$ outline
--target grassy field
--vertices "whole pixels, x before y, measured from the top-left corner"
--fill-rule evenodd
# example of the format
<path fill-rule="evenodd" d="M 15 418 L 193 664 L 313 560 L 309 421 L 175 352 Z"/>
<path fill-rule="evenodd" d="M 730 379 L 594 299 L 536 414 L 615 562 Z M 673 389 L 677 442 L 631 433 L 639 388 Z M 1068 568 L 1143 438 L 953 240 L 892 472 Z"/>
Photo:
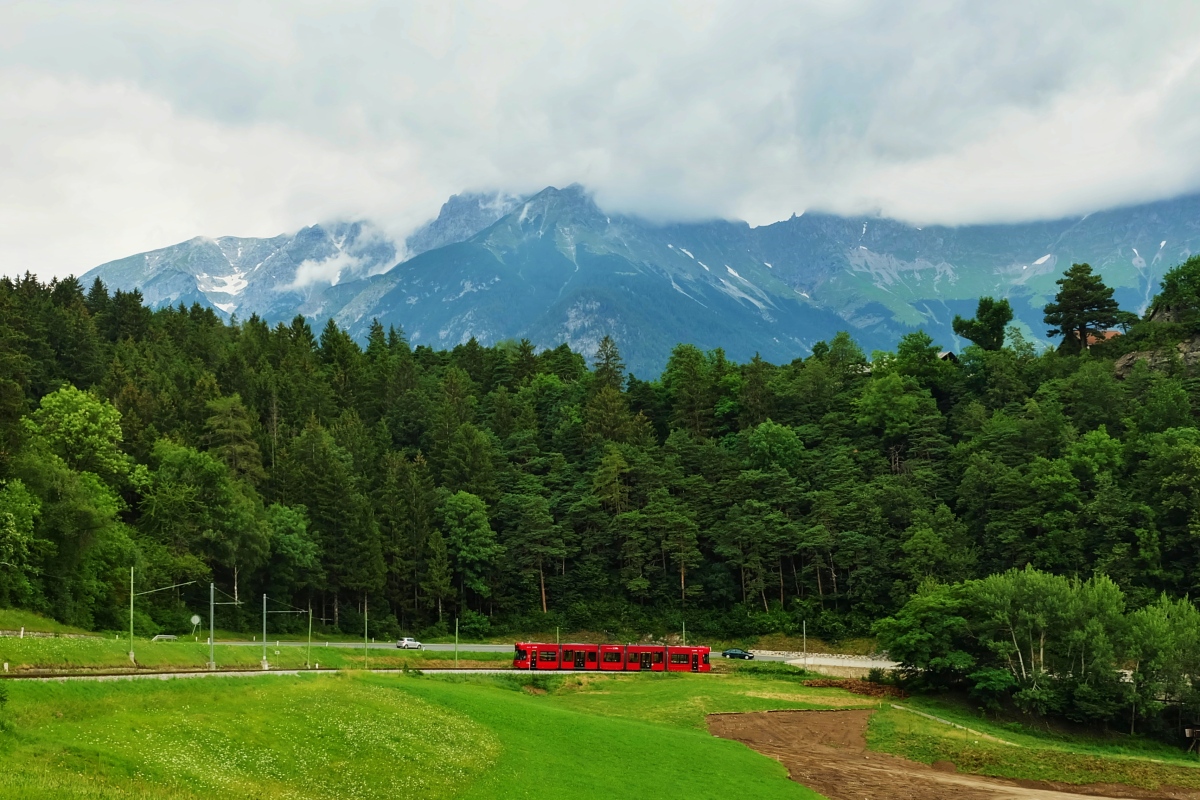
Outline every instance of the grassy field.
<path fill-rule="evenodd" d="M 28 632 L 34 632 L 78 634 L 87 634 L 84 630 L 68 626 L 30 611 L 0 608 L 0 630 L 9 630 L 18 631 L 23 628 Z"/>
<path fill-rule="evenodd" d="M 702 676 L 675 673 L 609 678 L 591 675 L 563 676 L 555 692 L 557 702 L 567 708 L 593 714 L 659 722 L 705 731 L 705 718 L 709 713 L 757 711 L 775 709 L 876 708 L 880 704 L 875 699 L 853 695 L 845 691 L 804 687 L 798 680 L 785 679 L 771 671 L 739 669 L 731 673 Z"/>
<path fill-rule="evenodd" d="M 1117 735 L 1089 738 L 1076 735 L 1058 735 L 1012 723 L 1003 725 L 980 718 L 961 705 L 914 697 L 898 704 L 927 713 L 1020 746 L 1009 746 L 892 707 L 889 702 L 871 719 L 867 736 L 869 748 L 926 763 L 949 760 L 960 771 L 1006 778 L 1053 781 L 1075 784 L 1100 783 L 1121 783 L 1153 789 L 1165 784 L 1200 789 L 1200 763 L 1195 755 L 1186 756 L 1182 749 L 1150 740 Z"/>
<path fill-rule="evenodd" d="M 569 686 L 563 678 L 541 678 L 554 691 L 539 695 L 524 688 L 523 676 L 485 679 L 366 675 L 311 675 L 116 683 L 6 683 L 10 696 L 0 744 L 0 797 L 125 798 L 259 797 L 266 798 L 350 797 L 493 798 L 613 792 L 625 796 L 670 793 L 710 798 L 735 785 L 743 797 L 804 799 L 818 796 L 788 780 L 782 766 L 736 743 L 713 738 L 699 728 L 700 712 L 677 715 L 668 711 L 693 689 L 702 689 L 712 707 L 773 706 L 775 701 L 747 695 L 776 682 L 736 676 L 653 676 L 599 679 L 586 686 Z M 846 698 L 826 690 L 835 703 Z"/>
<path fill-rule="evenodd" d="M 9 675 L 36 670 L 80 671 L 130 668 L 128 639 L 100 638 L 28 638 L 0 637 L 0 661 L 9 664 Z M 137 666 L 144 669 L 204 669 L 209 657 L 208 644 L 193 642 L 153 642 L 135 639 Z M 453 652 L 409 651 L 390 649 L 369 649 L 366 663 L 371 669 L 404 668 L 416 669 L 453 666 Z M 311 653 L 312 664 L 330 668 L 363 668 L 363 649 L 314 644 Z M 217 644 L 215 655 L 218 667 L 224 669 L 259 668 L 262 655 L 261 647 L 224 645 Z M 288 669 L 305 667 L 307 648 L 292 646 L 273 647 L 269 642 L 267 652 L 271 667 Z M 511 653 L 460 653 L 459 667 L 511 668 Z"/>

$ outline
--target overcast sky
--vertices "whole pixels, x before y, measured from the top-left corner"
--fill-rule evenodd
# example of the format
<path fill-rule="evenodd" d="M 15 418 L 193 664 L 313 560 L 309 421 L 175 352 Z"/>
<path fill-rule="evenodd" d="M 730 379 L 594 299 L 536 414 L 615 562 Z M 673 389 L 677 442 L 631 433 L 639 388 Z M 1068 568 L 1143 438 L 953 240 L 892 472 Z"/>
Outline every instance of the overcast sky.
<path fill-rule="evenodd" d="M 52 2 L 0 2 L 0 273 L 79 274 L 97 263 L 201 235 L 269 236 L 331 218 L 372 218 L 397 238 L 430 217 L 451 193 L 497 188 L 520 192 L 580 181 L 605 209 L 673 219 L 723 216 L 764 224 L 807 209 L 883 214 L 925 224 L 1044 218 L 1171 196 L 1200 189 L 1200 4 L 1193 2 L 939 1 L 591 3 L 551 2 L 253 3 Z"/>

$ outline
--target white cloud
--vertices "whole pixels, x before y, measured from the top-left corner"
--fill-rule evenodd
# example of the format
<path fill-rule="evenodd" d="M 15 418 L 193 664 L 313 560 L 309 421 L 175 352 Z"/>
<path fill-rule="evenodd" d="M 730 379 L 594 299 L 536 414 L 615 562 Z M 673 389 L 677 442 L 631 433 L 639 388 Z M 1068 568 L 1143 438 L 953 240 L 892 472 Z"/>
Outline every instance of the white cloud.
<path fill-rule="evenodd" d="M 63 274 L 196 235 L 272 235 L 325 219 L 369 217 L 397 237 L 434 213 L 448 194 L 466 189 L 531 190 L 578 181 L 594 189 L 602 207 L 660 217 L 738 216 L 762 224 L 810 208 L 852 213 L 877 211 L 923 223 L 1009 220 L 1073 213 L 1200 189 L 1199 8 L 1194 3 L 1046 2 L 975 3 L 968 0 L 809 2 L 580 3 L 535 1 L 389 4 L 366 2 L 262 4 L 223 2 L 190 5 L 82 2 L 5 4 L 0 18 L 0 271 Z"/>
<path fill-rule="evenodd" d="M 361 265 L 361 260 L 347 253 L 342 252 L 322 261 L 306 260 L 297 267 L 295 278 L 290 288 L 297 289 L 320 283 L 331 285 L 336 285 L 344 272 L 355 272 Z"/>

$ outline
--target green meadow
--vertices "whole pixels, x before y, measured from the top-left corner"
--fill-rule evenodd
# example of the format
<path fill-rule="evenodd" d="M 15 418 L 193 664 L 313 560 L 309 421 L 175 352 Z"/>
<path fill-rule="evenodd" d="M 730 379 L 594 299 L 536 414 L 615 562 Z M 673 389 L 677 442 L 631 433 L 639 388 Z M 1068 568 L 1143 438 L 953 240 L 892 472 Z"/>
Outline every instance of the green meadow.
<path fill-rule="evenodd" d="M 781 766 L 737 743 L 713 738 L 702 729 L 703 711 L 695 708 L 680 716 L 669 710 L 703 685 L 705 708 L 777 708 L 780 701 L 748 695 L 774 682 L 735 676 L 633 676 L 569 683 L 565 677 L 532 679 L 543 687 L 527 685 L 521 676 L 443 678 L 417 675 L 373 675 L 348 674 L 72 683 L 6 682 L 9 695 L 0 745 L 0 797 L 112 798 L 196 798 L 217 796 L 267 798 L 487 798 L 611 792 L 627 795 L 681 793 L 693 797 L 714 797 L 734 786 L 743 797 L 812 799 L 819 796 L 790 780 Z M 827 689 L 826 702 L 853 698 Z"/>
<path fill-rule="evenodd" d="M 973 729 L 966 732 L 893 707 L 891 702 L 802 685 L 801 674 L 778 665 L 748 665 L 713 675 L 448 675 L 343 673 L 105 682 L 0 682 L 8 697 L 0 718 L 0 797 L 113 798 L 377 798 L 403 796 L 427 798 L 541 797 L 548 793 L 681 793 L 695 797 L 717 797 L 730 790 L 754 798 L 817 798 L 815 793 L 789 780 L 781 765 L 737 743 L 713 738 L 704 723 L 709 713 L 784 709 L 877 708 L 868 730 L 869 747 L 924 762 L 952 761 L 961 772 L 1075 783 L 1117 782 L 1152 788 L 1166 784 L 1200 788 L 1200 765 L 1176 749 L 1138 739 L 1060 734 L 978 718 L 963 706 L 924 698 L 901 703 Z"/>
<path fill-rule="evenodd" d="M 907 709 L 917 710 L 971 730 L 955 728 L 895 707 L 887 701 L 871 719 L 867 734 L 868 748 L 929 764 L 939 760 L 953 763 L 960 772 L 1014 779 L 1053 781 L 1073 784 L 1114 783 L 1156 789 L 1164 785 L 1200 789 L 1200 757 L 1156 740 L 1097 730 L 1090 734 L 1058 732 L 1016 721 L 1002 722 L 981 717 L 961 704 L 932 698 L 911 698 L 895 704 Z"/>

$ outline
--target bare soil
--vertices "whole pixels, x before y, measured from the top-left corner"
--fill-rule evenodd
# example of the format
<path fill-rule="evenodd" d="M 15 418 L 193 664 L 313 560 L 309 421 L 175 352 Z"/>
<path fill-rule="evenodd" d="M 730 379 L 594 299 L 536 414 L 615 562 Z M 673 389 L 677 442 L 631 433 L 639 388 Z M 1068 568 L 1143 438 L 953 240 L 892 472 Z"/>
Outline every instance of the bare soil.
<path fill-rule="evenodd" d="M 1079 786 L 1030 781 L 1012 781 L 957 773 L 951 762 L 939 762 L 931 766 L 866 750 L 865 733 L 872 710 L 847 710 L 839 711 L 780 711 L 708 715 L 709 731 L 719 737 L 739 741 L 784 764 L 791 778 L 833 800 L 861 800 L 868 797 L 891 800 L 993 800 L 997 798 L 1028 798 L 1040 800 L 1078 800 L 1079 796 L 1109 798 L 1146 798 L 1150 800 L 1200 800 L 1200 792 L 1166 787 L 1158 791 L 1111 784 Z"/>

